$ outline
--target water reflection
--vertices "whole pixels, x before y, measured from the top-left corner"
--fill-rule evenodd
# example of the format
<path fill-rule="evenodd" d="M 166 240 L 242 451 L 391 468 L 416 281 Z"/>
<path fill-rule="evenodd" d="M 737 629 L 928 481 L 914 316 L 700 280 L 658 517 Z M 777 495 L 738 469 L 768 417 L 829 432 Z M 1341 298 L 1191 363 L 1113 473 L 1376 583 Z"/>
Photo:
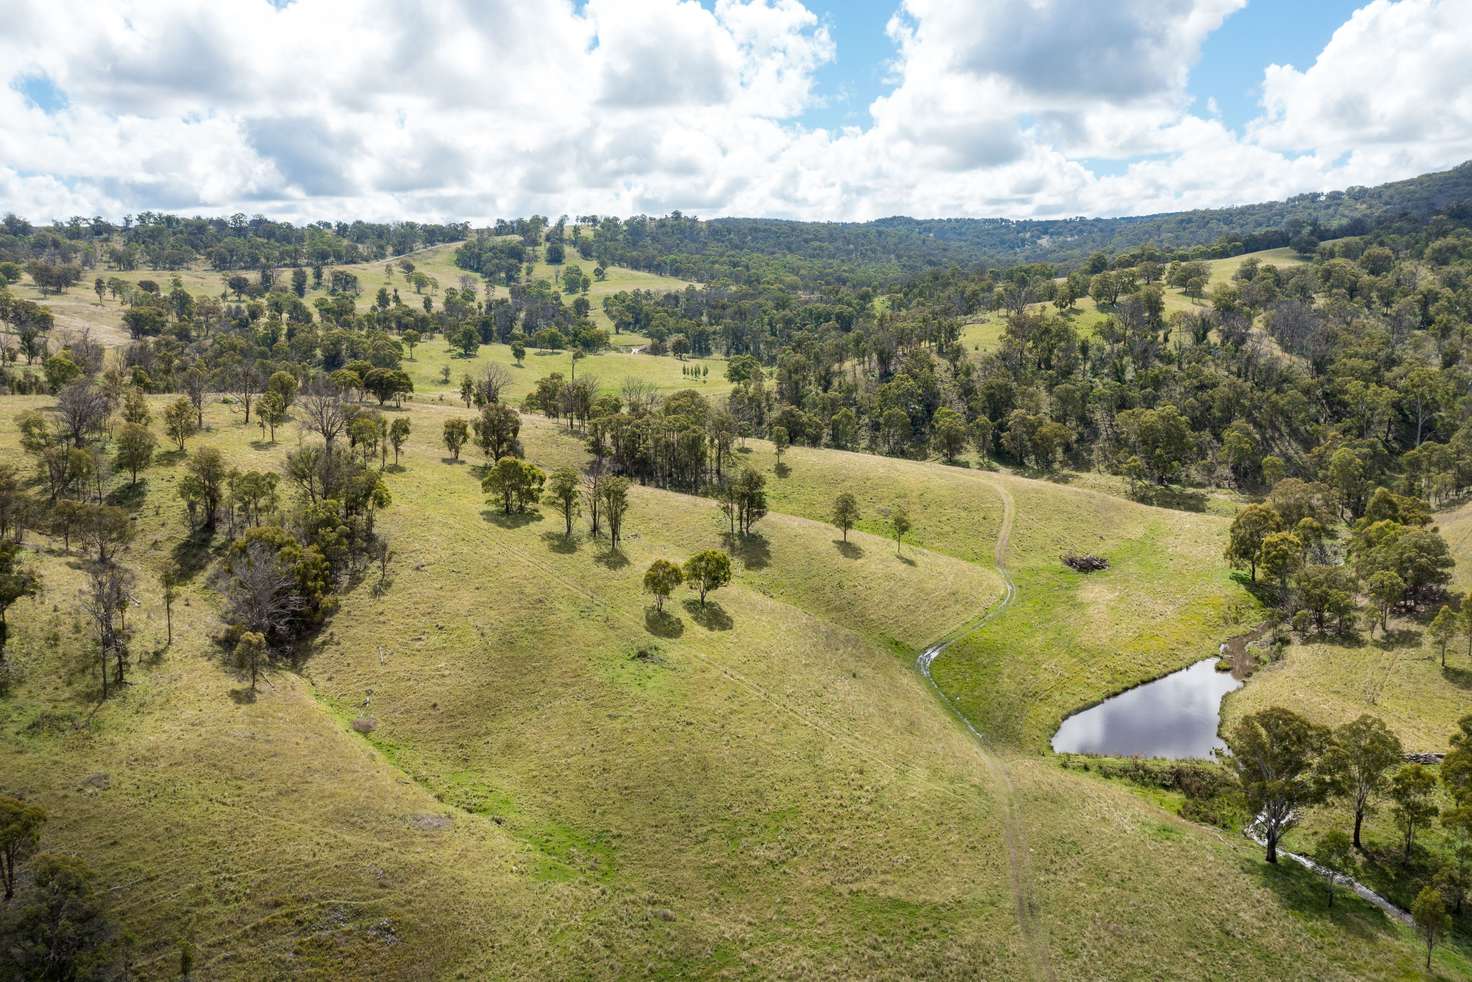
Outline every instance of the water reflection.
<path fill-rule="evenodd" d="M 1174 758 L 1204 758 L 1224 745 L 1217 735 L 1222 696 L 1243 685 L 1231 673 L 1215 671 L 1216 658 L 1207 658 L 1185 669 L 1120 694 L 1065 720 L 1051 741 L 1055 752 Z"/>

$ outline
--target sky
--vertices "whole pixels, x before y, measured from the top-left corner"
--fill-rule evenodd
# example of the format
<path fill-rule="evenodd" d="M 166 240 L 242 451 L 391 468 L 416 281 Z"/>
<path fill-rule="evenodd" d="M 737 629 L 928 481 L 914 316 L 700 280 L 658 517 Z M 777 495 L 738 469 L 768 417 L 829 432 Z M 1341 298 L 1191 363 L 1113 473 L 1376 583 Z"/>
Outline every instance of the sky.
<path fill-rule="evenodd" d="M 430 0 L 0 0 L 0 208 L 36 220 L 160 210 L 193 214 L 259 214 L 296 221 L 353 219 L 485 222 L 528 214 L 684 214 L 860 221 L 886 216 L 1043 218 L 1143 214 L 1271 200 L 1302 192 L 1377 184 L 1451 167 L 1472 157 L 1472 0 Z"/>

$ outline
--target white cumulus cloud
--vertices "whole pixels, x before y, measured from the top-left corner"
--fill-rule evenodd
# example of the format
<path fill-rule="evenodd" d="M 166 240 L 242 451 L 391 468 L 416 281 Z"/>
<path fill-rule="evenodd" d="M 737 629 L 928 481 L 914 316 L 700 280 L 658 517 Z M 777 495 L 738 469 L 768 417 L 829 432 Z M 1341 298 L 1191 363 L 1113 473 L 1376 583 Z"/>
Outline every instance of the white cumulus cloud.
<path fill-rule="evenodd" d="M 1374 0 L 1350 17 L 1309 66 L 1264 66 L 1261 116 L 1238 132 L 1225 124 L 1211 102 L 1197 111 L 1187 87 L 1205 40 L 1247 0 L 979 0 L 899 0 L 888 29 L 895 48 L 888 85 L 860 125 L 827 130 L 805 124 L 805 114 L 823 101 L 819 75 L 839 55 L 827 24 L 799 0 L 439 0 L 407 5 L 387 0 L 115 0 L 2 0 L 7 30 L 0 40 L 0 147 L 0 207 L 37 219 L 158 209 L 205 213 L 256 212 L 296 219 L 363 217 L 482 220 L 520 214 L 686 212 L 859 220 L 892 214 L 1042 216 L 1134 213 L 1226 204 L 1412 175 L 1472 158 L 1472 0 Z"/>

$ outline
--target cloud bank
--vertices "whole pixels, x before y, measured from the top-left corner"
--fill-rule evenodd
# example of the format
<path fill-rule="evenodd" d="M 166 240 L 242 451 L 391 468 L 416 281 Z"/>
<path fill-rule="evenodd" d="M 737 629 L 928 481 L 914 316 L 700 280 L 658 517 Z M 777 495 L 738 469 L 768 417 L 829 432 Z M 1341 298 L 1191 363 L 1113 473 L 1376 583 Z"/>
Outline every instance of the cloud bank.
<path fill-rule="evenodd" d="M 1187 83 L 1204 41 L 1247 0 L 989 0 L 977 4 L 902 0 L 888 26 L 895 50 L 888 90 L 871 104 L 865 125 L 833 130 L 806 126 L 802 116 L 822 99 L 816 73 L 839 55 L 825 23 L 797 0 L 436 0 L 410 6 L 383 0 L 214 0 L 210 4 L 181 0 L 5 0 L 0 62 L 12 73 L 0 91 L 0 207 L 36 219 L 155 210 L 208 213 L 250 212 L 300 220 L 355 217 L 484 220 L 533 213 L 686 213 L 861 220 L 887 215 L 1044 217 L 1140 213 L 1272 199 L 1296 192 L 1394 180 L 1472 157 L 1472 0 L 1373 0 L 1342 25 L 1311 66 L 1265 66 L 1259 116 L 1238 132 L 1190 99 Z"/>

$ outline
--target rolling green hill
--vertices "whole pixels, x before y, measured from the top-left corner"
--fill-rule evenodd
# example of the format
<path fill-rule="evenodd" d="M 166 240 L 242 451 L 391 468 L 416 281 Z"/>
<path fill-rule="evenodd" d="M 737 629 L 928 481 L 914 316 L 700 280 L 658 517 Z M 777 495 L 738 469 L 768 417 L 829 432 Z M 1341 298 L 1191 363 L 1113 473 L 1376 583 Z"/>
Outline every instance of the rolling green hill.
<path fill-rule="evenodd" d="M 1307 872 L 1264 869 L 1251 843 L 1175 818 L 1122 786 L 1058 768 L 1034 752 L 1051 719 L 1124 683 L 1190 660 L 1251 611 L 1216 567 L 1221 520 L 1162 511 L 1047 482 L 828 450 L 790 449 L 778 474 L 768 444 L 752 440 L 746 459 L 769 474 L 773 512 L 735 552 L 736 579 L 705 612 L 681 595 L 673 603 L 676 625 L 651 621 L 638 579 L 648 561 L 721 545 L 722 519 L 710 500 L 636 488 L 622 555 L 580 533 L 567 541 L 552 510 L 509 522 L 486 504 L 469 463 L 446 462 L 437 431 L 457 407 L 420 401 L 403 412 L 414 428 L 401 468 L 385 475 L 394 502 L 379 519 L 394 554 L 386 584 L 365 573 L 297 667 L 273 670 L 256 697 L 220 661 L 212 556 L 189 546 L 173 454 L 147 475 L 146 493 L 130 498 L 138 533 L 125 560 L 138 570 L 142 597 L 132 685 L 99 707 L 76 607 L 78 555 L 32 537 L 46 593 L 12 611 L 17 684 L 0 706 L 0 755 L 8 782 L 52 811 L 45 845 L 77 851 L 98 869 L 118 919 L 138 937 L 139 972 L 166 973 L 186 937 L 210 977 L 367 974 L 380 977 L 677 975 L 1270 976 L 1360 977 L 1409 971 L 1418 956 L 1410 935 L 1354 902 L 1327 917 Z M 916 651 L 994 604 L 1002 584 L 991 563 L 1009 497 L 1016 507 L 1004 551 L 1020 592 L 1004 616 L 942 657 L 935 674 L 988 735 L 983 745 L 947 714 L 912 666 Z M 297 434 L 266 445 L 219 403 L 194 446 L 216 445 L 239 467 L 275 467 Z M 1054 552 L 1084 529 L 1117 561 L 1121 577 L 1103 590 L 1055 569 Z M 523 417 L 527 457 L 547 468 L 583 459 L 582 443 L 549 421 Z M 167 557 L 193 557 L 166 648 L 155 577 Z M 823 518 L 836 487 L 854 491 L 866 516 L 845 548 Z M 882 535 L 882 509 L 904 498 L 921 517 L 900 555 Z M 12 446 L 14 411 L 46 400 L 5 397 L 0 442 Z"/>

